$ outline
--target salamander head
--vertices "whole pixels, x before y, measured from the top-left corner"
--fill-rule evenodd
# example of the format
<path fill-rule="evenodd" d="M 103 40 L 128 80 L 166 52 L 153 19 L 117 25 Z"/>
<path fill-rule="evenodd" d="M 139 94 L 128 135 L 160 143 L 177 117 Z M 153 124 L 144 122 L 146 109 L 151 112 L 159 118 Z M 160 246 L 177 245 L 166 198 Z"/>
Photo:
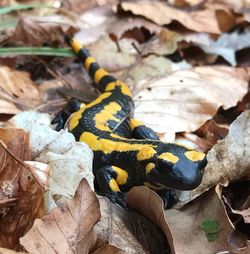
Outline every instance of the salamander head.
<path fill-rule="evenodd" d="M 193 150 L 188 149 L 184 147 L 173 144 L 169 144 L 166 148 L 157 153 L 153 162 L 149 162 L 146 166 L 146 177 L 148 181 L 154 183 L 162 185 L 171 188 L 182 190 L 190 190 L 196 188 L 200 184 L 202 179 L 203 171 L 207 163 L 206 157 L 204 153 Z"/>

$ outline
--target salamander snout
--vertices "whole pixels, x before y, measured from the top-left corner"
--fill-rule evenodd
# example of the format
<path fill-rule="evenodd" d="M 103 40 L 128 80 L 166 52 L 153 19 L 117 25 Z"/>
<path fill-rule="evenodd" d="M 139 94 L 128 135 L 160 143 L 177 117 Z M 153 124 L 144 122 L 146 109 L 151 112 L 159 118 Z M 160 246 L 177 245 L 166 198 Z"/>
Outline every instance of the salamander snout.
<path fill-rule="evenodd" d="M 155 169 L 150 172 L 147 176 L 151 181 L 165 186 L 171 188 L 182 190 L 190 190 L 198 187 L 201 182 L 203 174 L 203 170 L 208 162 L 204 153 L 193 151 L 191 151 L 185 155 L 181 156 L 179 155 L 178 157 L 175 155 L 167 153 L 158 157 L 155 165 Z"/>

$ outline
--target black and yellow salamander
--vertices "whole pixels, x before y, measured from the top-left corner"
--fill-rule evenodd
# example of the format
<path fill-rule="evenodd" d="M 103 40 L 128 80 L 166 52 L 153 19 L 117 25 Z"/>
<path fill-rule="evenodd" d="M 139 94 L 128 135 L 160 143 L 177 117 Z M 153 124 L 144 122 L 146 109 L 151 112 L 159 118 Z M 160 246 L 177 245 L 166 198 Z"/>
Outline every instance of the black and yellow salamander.
<path fill-rule="evenodd" d="M 205 154 L 173 143 L 165 143 L 160 141 L 154 131 L 140 122 L 133 118 L 134 105 L 130 90 L 122 81 L 116 79 L 98 65 L 96 61 L 84 47 L 75 39 L 71 38 L 68 41 L 73 50 L 78 56 L 87 71 L 101 93 L 98 98 L 86 105 L 82 105 L 79 109 L 70 116 L 68 127 L 70 132 L 74 135 L 77 140 L 87 143 L 94 152 L 94 158 L 93 167 L 95 178 L 95 185 L 98 191 L 107 196 L 111 201 L 116 202 L 123 206 L 125 205 L 123 193 L 126 192 L 134 186 L 141 185 L 145 185 L 155 190 L 163 199 L 166 208 L 170 206 L 175 200 L 175 191 L 171 189 L 189 190 L 197 187 L 201 182 L 203 170 L 207 163 Z M 60 114 L 54 119 L 53 123 L 60 124 L 65 121 L 67 117 L 62 120 L 62 114 Z M 68 111 L 69 113 L 72 106 L 72 102 Z"/>

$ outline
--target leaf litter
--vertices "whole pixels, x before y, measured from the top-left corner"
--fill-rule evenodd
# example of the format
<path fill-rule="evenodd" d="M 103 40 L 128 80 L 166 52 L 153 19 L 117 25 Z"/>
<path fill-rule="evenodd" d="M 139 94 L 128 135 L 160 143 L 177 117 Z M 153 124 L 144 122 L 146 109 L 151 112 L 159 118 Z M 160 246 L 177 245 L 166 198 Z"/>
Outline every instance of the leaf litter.
<path fill-rule="evenodd" d="M 92 153 L 86 146 L 77 143 L 66 130 L 58 134 L 50 128 L 50 116 L 36 112 L 20 113 L 3 128 L 21 128 L 30 133 L 28 149 L 31 157 L 23 159 L 19 154 L 16 158 L 27 171 L 22 177 L 31 176 L 40 192 L 38 202 L 42 199 L 47 200 L 39 215 L 35 215 L 21 228 L 17 228 L 6 248 L 21 248 L 17 240 L 27 232 L 22 241 L 28 251 L 32 253 L 56 252 L 67 253 L 168 253 L 167 240 L 172 253 L 193 253 L 195 249 L 202 253 L 248 253 L 249 235 L 249 192 L 247 187 L 249 182 L 248 141 L 249 105 L 249 62 L 240 59 L 238 55 L 248 51 L 249 13 L 247 1 L 203 1 L 187 0 L 169 1 L 169 5 L 162 1 L 88 1 L 39 1 L 29 0 L 27 4 L 46 4 L 57 8 L 31 8 L 14 6 L 24 1 L 3 1 L 1 5 L 7 7 L 14 4 L 1 18 L 0 52 L 7 53 L 1 60 L 0 97 L 1 113 L 12 115 L 28 109 L 41 109 L 46 112 L 56 112 L 58 101 L 65 101 L 64 97 L 56 92 L 55 87 L 82 88 L 87 99 L 91 81 L 82 72 L 79 61 L 72 58 L 60 60 L 58 50 L 62 50 L 67 58 L 71 56 L 62 39 L 65 31 L 70 28 L 77 32 L 75 36 L 83 42 L 102 66 L 129 84 L 136 102 L 136 115 L 159 133 L 161 138 L 167 137 L 172 143 L 175 139 L 204 151 L 212 148 L 208 154 L 209 161 L 202 183 L 195 191 L 179 193 L 180 202 L 173 208 L 164 212 L 161 201 L 156 194 L 145 187 L 137 187 L 128 194 L 127 202 L 139 212 L 125 211 L 99 196 L 102 217 L 99 223 L 100 214 L 98 202 L 93 191 L 93 176 L 91 172 Z M 36 45 L 38 55 L 50 45 L 50 56 L 40 56 L 34 59 L 22 55 L 27 54 L 21 46 L 32 52 Z M 0 205 L 8 206 L 20 201 L 10 197 Z M 164 233 L 159 232 L 143 215 L 149 217 Z M 11 56 L 6 47 L 12 47 L 17 52 Z M 90 205 L 90 212 L 84 209 L 81 204 Z M 243 114 L 229 127 L 233 120 L 244 110 Z M 21 197 L 32 200 L 31 194 Z M 1 253 L 9 253 L 7 249 L 0 249 Z M 91 87 L 92 99 L 96 96 Z M 6 116 L 1 115 L 1 121 L 5 121 Z M 226 118 L 226 123 L 217 120 Z M 66 217 L 70 211 L 76 211 Z"/>

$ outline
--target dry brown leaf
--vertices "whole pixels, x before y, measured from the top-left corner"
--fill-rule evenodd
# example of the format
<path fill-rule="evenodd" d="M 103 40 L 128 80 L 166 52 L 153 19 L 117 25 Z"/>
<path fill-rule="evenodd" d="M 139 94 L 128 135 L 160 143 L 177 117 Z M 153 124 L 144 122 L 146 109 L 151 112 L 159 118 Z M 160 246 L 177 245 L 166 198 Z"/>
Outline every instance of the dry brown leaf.
<path fill-rule="evenodd" d="M 78 14 L 83 13 L 90 9 L 94 8 L 98 6 L 106 5 L 110 5 L 117 4 L 118 0 L 91 0 L 87 1 L 77 0 L 68 0 L 62 2 L 62 7 L 69 9 L 70 11 Z"/>
<path fill-rule="evenodd" d="M 250 222 L 250 184 L 249 186 L 250 181 L 243 178 L 242 180 L 236 182 L 229 185 L 225 188 L 223 188 L 223 191 L 221 195 L 222 200 L 227 204 L 227 206 L 232 223 L 234 223 L 236 227 L 240 224 L 243 224 L 243 231 L 244 229 L 244 225 L 246 229 L 247 228 Z M 250 232 L 248 232 L 249 236 Z"/>
<path fill-rule="evenodd" d="M 238 1 L 232 0 L 208 0 L 206 4 L 208 5 L 217 4 L 217 5 L 219 4 L 228 8 L 232 8 L 234 11 L 239 12 L 240 12 L 250 7 L 250 1 L 248 0 L 236 0 Z M 189 1 L 191 0 L 187 0 Z"/>
<path fill-rule="evenodd" d="M 249 166 L 250 164 L 250 149 L 249 151 L 250 143 L 250 110 L 249 110 L 242 113 L 230 126 L 228 136 L 223 140 L 217 143 L 209 152 L 207 156 L 208 162 L 203 178 L 201 185 L 199 187 L 192 191 L 192 198 L 196 197 L 208 189 L 220 182 L 222 178 L 227 179 L 229 182 L 241 179 L 242 177 L 250 178 Z"/>
<path fill-rule="evenodd" d="M 241 68 L 235 68 L 220 66 L 203 67 L 196 67 L 189 70 L 183 70 L 174 72 L 170 75 L 165 76 L 149 81 L 143 80 L 137 83 L 134 88 L 135 114 L 136 118 L 144 122 L 158 132 L 163 133 L 168 133 L 188 131 L 194 131 L 209 119 L 213 117 L 221 105 L 225 110 L 236 105 L 239 100 L 241 100 L 246 93 L 248 88 L 248 81 L 249 77 L 247 72 Z"/>
<path fill-rule="evenodd" d="M 137 17 L 130 17 L 128 18 L 120 18 L 111 23 L 109 28 L 107 30 L 108 33 L 113 34 L 119 39 L 127 32 L 132 30 L 136 28 L 140 29 L 143 28 L 147 29 L 150 33 L 154 33 L 158 34 L 161 33 L 162 30 L 166 30 L 165 29 L 145 19 Z"/>
<path fill-rule="evenodd" d="M 26 254 L 23 252 L 17 252 L 9 249 L 3 248 L 0 247 L 0 254 Z"/>
<path fill-rule="evenodd" d="M 97 61 L 101 66 L 109 71 L 116 71 L 127 67 L 135 63 L 136 61 L 137 54 L 138 54 L 135 49 L 131 44 L 131 40 L 125 39 L 119 41 L 119 45 L 121 49 L 121 51 L 120 52 L 116 44 L 107 36 L 106 36 L 101 38 L 101 39 L 94 43 L 89 46 L 89 49 L 92 55 L 95 57 Z M 109 61 L 106 60 L 109 59 Z"/>
<path fill-rule="evenodd" d="M 158 195 L 147 187 L 135 187 L 127 194 L 127 200 L 128 204 L 155 222 L 159 226 L 166 236 L 171 247 L 172 254 L 193 254 L 195 250 L 199 251 L 195 253 L 207 254 L 231 251 L 237 254 L 239 249 L 246 248 L 246 246 L 236 246 L 228 240 L 233 237 L 234 229 L 227 216 L 225 208 L 214 189 L 209 191 L 191 203 L 180 210 L 172 209 L 167 210 L 164 212 L 163 207 L 163 203 Z M 217 221 L 219 225 L 218 232 L 213 232 L 216 234 L 214 241 L 209 242 L 204 232 L 200 230 L 201 224 L 207 220 Z M 246 254 L 248 250 L 243 251 L 239 253 Z"/>
<path fill-rule="evenodd" d="M 96 247 L 102 246 L 107 243 L 117 247 L 121 250 L 128 254 L 160 253 L 162 253 L 168 249 L 168 247 L 163 235 L 157 227 L 149 220 L 138 213 L 134 211 L 130 210 L 125 210 L 118 205 L 110 203 L 108 199 L 104 197 L 98 196 L 100 204 L 101 210 L 101 220 L 96 224 L 95 229 L 98 234 L 98 239 Z"/>
<path fill-rule="evenodd" d="M 205 52 L 208 54 L 212 54 L 221 56 L 226 60 L 232 65 L 235 66 L 237 62 L 236 59 L 236 52 L 245 48 L 249 48 L 250 46 L 250 34 L 248 30 L 246 29 L 245 31 L 240 33 L 238 32 L 233 32 L 229 34 L 227 33 L 223 33 L 217 40 L 213 40 L 208 34 L 202 33 L 193 33 L 185 35 L 183 39 L 188 42 L 191 42 L 199 47 Z"/>
<path fill-rule="evenodd" d="M 3 105 L 8 107 L 1 107 L 0 113 L 10 114 L 17 113 L 18 110 L 23 109 L 31 109 L 36 107 L 40 103 L 42 96 L 32 80 L 31 81 L 29 73 L 13 70 L 7 67 L 0 67 L 0 97 Z"/>
<path fill-rule="evenodd" d="M 127 253 L 116 247 L 111 245 L 105 244 L 103 245 L 99 248 L 93 252 L 90 253 L 92 254 L 127 254 Z"/>
<path fill-rule="evenodd" d="M 169 55 L 174 53 L 177 49 L 177 43 L 182 39 L 181 35 L 173 31 L 166 29 L 162 29 L 159 33 L 148 41 L 142 48 L 142 53 L 143 55 L 147 55 L 150 53 L 154 53 L 158 55 Z"/>
<path fill-rule="evenodd" d="M 14 34 L 12 38 L 10 38 L 10 42 L 14 43 L 15 44 L 21 44 L 27 46 L 41 46 L 45 44 L 45 42 L 47 46 L 53 46 L 55 47 L 63 43 L 64 39 L 63 38 L 63 32 L 60 26 L 55 24 L 47 23 L 39 23 L 35 21 L 37 20 L 30 18 L 32 17 L 21 17 L 16 27 Z"/>
<path fill-rule="evenodd" d="M 33 177 L 28 168 L 23 166 L 22 161 L 29 159 L 29 138 L 27 133 L 20 129 L 0 129 L 0 138 L 1 142 L 0 151 L 0 159 L 1 163 L 0 174 L 0 233 L 0 238 L 1 246 L 14 249 L 20 249 L 19 238 L 25 234 L 29 230 L 33 223 L 33 222 L 42 210 L 43 204 L 43 197 L 41 189 L 37 182 Z"/>
<path fill-rule="evenodd" d="M 85 179 L 84 178 L 81 182 L 73 199 L 68 199 L 64 202 L 60 204 L 60 207 L 54 209 L 47 215 L 40 219 L 36 219 L 33 226 L 25 236 L 20 239 L 20 243 L 24 246 L 26 250 L 32 253 L 44 253 L 48 254 L 53 253 L 58 253 L 62 254 L 67 253 L 88 253 L 89 251 L 94 245 L 96 241 L 96 236 L 93 230 L 94 224 L 99 220 L 100 216 L 99 204 L 98 200 Z"/>
<path fill-rule="evenodd" d="M 249 224 L 250 222 L 250 208 L 248 205 L 247 209 L 241 210 L 233 209 L 227 202 L 227 206 L 228 205 L 230 209 L 233 214 L 241 215 L 243 217 L 244 223 Z"/>
<path fill-rule="evenodd" d="M 226 137 L 228 133 L 228 125 L 220 125 L 214 121 L 213 119 L 208 121 L 197 130 L 196 132 L 201 139 L 201 143 L 203 139 L 204 144 L 206 147 L 205 151 L 212 148 L 212 146 L 216 144 L 218 140 L 220 140 Z M 187 134 L 188 136 L 187 136 L 184 134 L 187 138 L 191 134 Z"/>
<path fill-rule="evenodd" d="M 16 105 L 15 104 L 9 101 L 8 101 L 1 99 L 0 100 L 0 113 L 9 114 L 15 114 L 19 112 L 21 111 L 16 107 Z"/>
<path fill-rule="evenodd" d="M 121 8 L 125 11 L 130 11 L 134 14 L 143 16 L 151 20 L 159 25 L 165 25 L 170 23 L 174 20 L 176 20 L 186 27 L 197 32 L 204 32 L 220 34 L 223 31 L 227 31 L 234 26 L 234 18 L 231 12 L 227 10 L 222 8 L 218 10 L 211 8 L 198 11 L 188 12 L 176 9 L 167 5 L 163 2 L 140 1 L 136 3 L 128 2 L 121 2 Z"/>

